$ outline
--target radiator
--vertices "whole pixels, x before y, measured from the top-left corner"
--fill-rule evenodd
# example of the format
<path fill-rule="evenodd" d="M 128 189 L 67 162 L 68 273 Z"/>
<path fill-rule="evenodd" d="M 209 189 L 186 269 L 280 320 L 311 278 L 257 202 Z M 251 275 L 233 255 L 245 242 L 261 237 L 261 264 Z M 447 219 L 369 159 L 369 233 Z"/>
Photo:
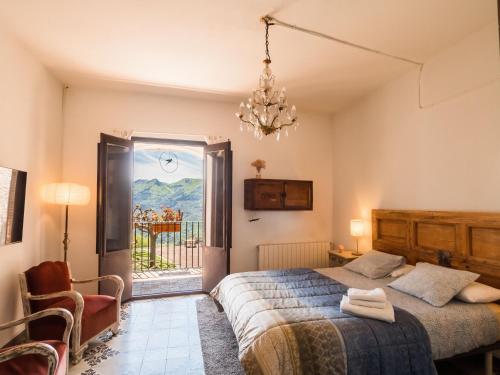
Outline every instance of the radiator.
<path fill-rule="evenodd" d="M 320 268 L 329 266 L 329 259 L 328 252 L 331 247 L 331 243 L 327 241 L 316 241 L 314 242 L 288 243 L 274 244 L 266 244 L 258 245 L 258 264 L 259 270 L 294 268 Z"/>

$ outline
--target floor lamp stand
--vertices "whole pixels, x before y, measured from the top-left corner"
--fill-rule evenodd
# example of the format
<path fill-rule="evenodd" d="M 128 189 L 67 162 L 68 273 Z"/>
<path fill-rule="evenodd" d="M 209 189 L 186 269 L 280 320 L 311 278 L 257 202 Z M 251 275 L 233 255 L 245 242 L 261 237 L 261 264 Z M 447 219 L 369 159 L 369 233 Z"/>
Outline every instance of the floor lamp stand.
<path fill-rule="evenodd" d="M 62 242 L 63 243 L 64 253 L 64 261 L 66 264 L 67 260 L 67 254 L 69 241 L 68 230 L 68 215 L 69 207 L 70 206 L 66 205 L 65 210 L 65 227 L 64 238 Z"/>

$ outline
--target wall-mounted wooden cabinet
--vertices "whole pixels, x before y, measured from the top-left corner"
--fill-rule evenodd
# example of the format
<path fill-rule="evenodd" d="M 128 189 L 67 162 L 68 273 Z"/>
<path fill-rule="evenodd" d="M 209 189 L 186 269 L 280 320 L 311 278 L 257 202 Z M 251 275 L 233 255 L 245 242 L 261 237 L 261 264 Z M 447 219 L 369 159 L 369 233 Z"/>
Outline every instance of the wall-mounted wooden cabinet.
<path fill-rule="evenodd" d="M 250 210 L 313 210 L 313 185 L 312 181 L 289 180 L 261 179 L 248 179 L 244 181 L 245 185 L 244 198 L 244 208 Z"/>

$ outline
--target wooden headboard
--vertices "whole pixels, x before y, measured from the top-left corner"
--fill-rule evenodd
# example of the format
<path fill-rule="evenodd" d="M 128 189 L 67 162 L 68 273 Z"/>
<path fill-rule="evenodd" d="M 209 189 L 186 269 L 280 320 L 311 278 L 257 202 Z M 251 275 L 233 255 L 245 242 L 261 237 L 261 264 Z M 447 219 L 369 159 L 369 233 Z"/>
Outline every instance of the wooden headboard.
<path fill-rule="evenodd" d="M 500 288 L 500 213 L 482 213 L 437 211 L 382 210 L 376 209 L 372 211 L 372 236 L 374 249 L 390 253 L 406 256 L 408 264 L 412 264 L 421 261 L 448 266 L 458 269 L 464 269 L 481 274 L 479 281 L 495 287 Z"/>

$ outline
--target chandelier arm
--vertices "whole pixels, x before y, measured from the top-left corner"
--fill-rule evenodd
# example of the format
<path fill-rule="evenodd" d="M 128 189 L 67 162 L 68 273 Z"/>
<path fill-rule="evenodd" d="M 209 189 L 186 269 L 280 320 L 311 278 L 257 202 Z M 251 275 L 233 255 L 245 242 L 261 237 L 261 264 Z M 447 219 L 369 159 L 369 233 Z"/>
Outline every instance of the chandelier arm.
<path fill-rule="evenodd" d="M 258 114 L 254 114 L 257 120 L 257 121 L 261 127 L 265 126 L 265 124 L 261 122 L 260 116 Z M 255 128 L 255 125 L 254 126 Z"/>
<path fill-rule="evenodd" d="M 292 119 L 291 122 L 282 124 L 281 126 L 280 124 L 280 128 L 285 127 L 291 126 L 296 122 L 297 118 L 296 117 Z"/>
<path fill-rule="evenodd" d="M 273 127 L 274 129 L 274 124 L 276 120 L 279 116 L 279 114 L 276 114 L 273 119 L 270 125 L 270 127 Z M 279 127 L 277 128 L 275 129 L 277 129 L 281 128 Z"/>
<path fill-rule="evenodd" d="M 249 124 L 254 127 L 256 126 L 250 121 L 246 120 L 242 118 L 240 120 L 244 123 Z"/>

